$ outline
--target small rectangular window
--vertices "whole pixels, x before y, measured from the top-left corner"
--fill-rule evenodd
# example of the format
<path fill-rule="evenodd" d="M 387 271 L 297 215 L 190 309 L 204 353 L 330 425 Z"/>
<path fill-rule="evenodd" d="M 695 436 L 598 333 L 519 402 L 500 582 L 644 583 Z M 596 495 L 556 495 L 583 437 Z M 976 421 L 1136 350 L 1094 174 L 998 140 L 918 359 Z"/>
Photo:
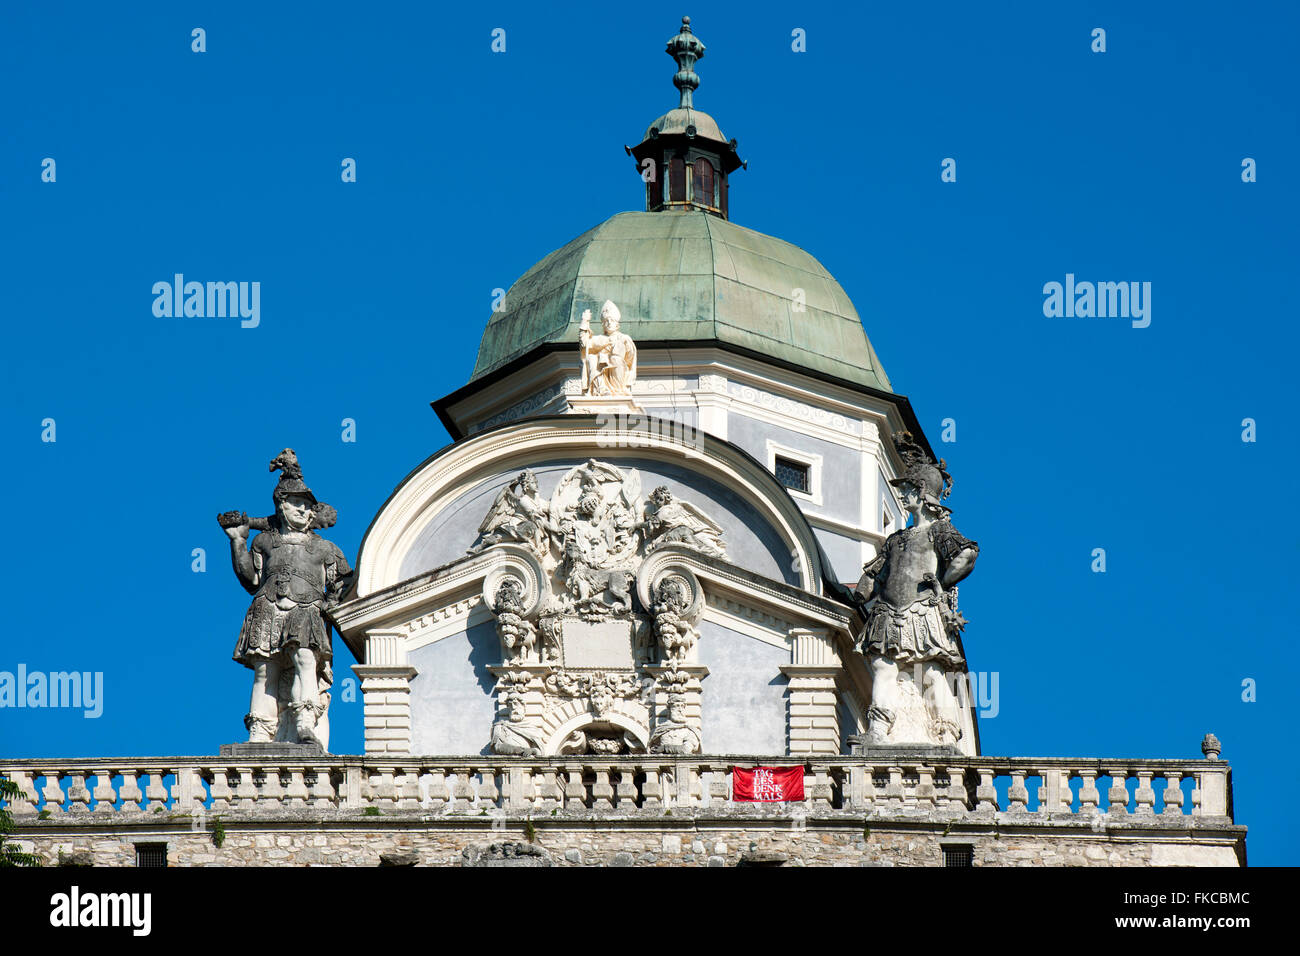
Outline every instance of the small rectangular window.
<path fill-rule="evenodd" d="M 141 843 L 136 845 L 136 866 L 144 868 L 165 868 L 167 864 L 167 843 Z"/>
<path fill-rule="evenodd" d="M 776 456 L 774 472 L 780 483 L 787 488 L 801 492 L 806 494 L 810 492 L 810 474 L 809 465 L 779 456 Z"/>
<path fill-rule="evenodd" d="M 942 847 L 944 858 L 944 867 L 973 867 L 973 845 L 945 845 Z"/>

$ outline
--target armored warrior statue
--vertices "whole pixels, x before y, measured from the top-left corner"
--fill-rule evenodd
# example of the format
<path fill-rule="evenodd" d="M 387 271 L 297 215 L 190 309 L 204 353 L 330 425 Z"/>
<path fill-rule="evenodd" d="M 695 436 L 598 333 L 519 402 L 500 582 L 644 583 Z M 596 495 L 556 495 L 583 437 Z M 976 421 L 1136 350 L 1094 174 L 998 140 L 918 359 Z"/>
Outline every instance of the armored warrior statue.
<path fill-rule="evenodd" d="M 867 620 L 860 648 L 867 657 L 872 677 L 872 703 L 868 716 L 868 740 L 874 743 L 956 743 L 961 734 L 957 701 L 946 675 L 965 669 L 956 638 L 965 623 L 957 609 L 955 585 L 971 572 L 978 554 L 978 544 L 962 536 L 947 519 L 951 511 L 941 503 L 953 486 L 942 459 L 938 464 L 904 431 L 895 440 L 906 467 L 904 476 L 890 481 L 899 491 L 905 508 L 912 516 L 912 524 L 888 536 L 878 557 L 865 567 L 855 592 Z M 915 668 L 929 718 L 928 741 L 902 740 L 893 732 L 900 700 L 900 666 Z"/>
<path fill-rule="evenodd" d="M 232 657 L 254 671 L 250 710 L 245 720 L 250 742 L 281 741 L 318 744 L 327 751 L 329 690 L 332 683 L 330 626 L 324 615 L 336 605 L 349 584 L 353 573 L 340 549 L 310 529 L 334 523 L 334 510 L 319 502 L 304 482 L 294 450 L 286 448 L 268 467 L 282 472 L 273 494 L 277 514 L 267 519 L 251 519 L 243 512 L 226 512 L 217 518 L 231 540 L 232 565 L 242 585 L 253 595 Z M 264 529 L 246 545 L 249 530 Z"/>
<path fill-rule="evenodd" d="M 628 396 L 635 381 L 637 357 L 635 345 L 631 337 L 619 330 L 621 318 L 619 311 L 612 301 L 606 300 L 600 311 L 603 335 L 592 335 L 590 310 L 585 310 L 582 316 L 579 333 L 580 354 L 582 359 L 581 393 L 590 396 Z"/>

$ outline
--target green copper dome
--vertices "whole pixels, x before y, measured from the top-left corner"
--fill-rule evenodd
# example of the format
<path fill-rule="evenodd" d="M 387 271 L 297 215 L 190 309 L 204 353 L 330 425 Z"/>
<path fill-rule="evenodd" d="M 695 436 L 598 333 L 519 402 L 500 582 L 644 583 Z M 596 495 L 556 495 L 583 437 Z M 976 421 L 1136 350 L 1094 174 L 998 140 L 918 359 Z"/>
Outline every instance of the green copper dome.
<path fill-rule="evenodd" d="M 547 343 L 577 343 L 580 317 L 586 308 L 596 315 L 605 299 L 613 300 L 622 314 L 622 330 L 644 345 L 716 341 L 820 373 L 884 391 L 893 391 L 850 300 L 838 283 L 816 259 L 798 247 L 698 210 L 618 213 L 539 261 L 512 285 L 505 296 L 502 311 L 493 314 L 484 333 L 472 378 L 476 380 Z M 794 298 L 802 289 L 804 310 L 799 312 Z"/>

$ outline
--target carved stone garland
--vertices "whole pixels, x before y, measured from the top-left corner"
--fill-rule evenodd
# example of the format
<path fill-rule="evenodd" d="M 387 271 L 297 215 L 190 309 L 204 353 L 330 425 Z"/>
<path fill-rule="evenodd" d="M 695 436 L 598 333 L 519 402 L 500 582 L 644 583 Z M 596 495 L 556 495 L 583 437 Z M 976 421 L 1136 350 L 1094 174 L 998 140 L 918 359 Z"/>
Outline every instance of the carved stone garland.
<path fill-rule="evenodd" d="M 642 499 L 639 473 L 592 459 L 567 471 L 548 500 L 541 496 L 536 475 L 526 470 L 501 489 L 479 529 L 480 538 L 470 553 L 492 548 L 505 557 L 484 578 L 482 598 L 495 615 L 503 664 L 490 668 L 497 678 L 498 719 L 493 728 L 491 746 L 495 753 L 535 756 L 571 753 L 610 754 L 629 752 L 700 753 L 700 681 L 708 671 L 697 663 L 698 622 L 705 602 L 700 584 L 691 570 L 670 560 L 645 561 L 668 543 L 718 557 L 726 554 L 720 526 L 692 504 L 678 500 L 663 485 Z"/>

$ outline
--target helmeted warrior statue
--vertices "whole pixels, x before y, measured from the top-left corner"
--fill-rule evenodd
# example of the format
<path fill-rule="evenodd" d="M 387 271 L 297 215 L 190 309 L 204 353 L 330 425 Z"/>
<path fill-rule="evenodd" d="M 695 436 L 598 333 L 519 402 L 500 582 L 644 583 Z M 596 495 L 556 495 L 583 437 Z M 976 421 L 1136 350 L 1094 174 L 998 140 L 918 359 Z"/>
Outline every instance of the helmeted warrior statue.
<path fill-rule="evenodd" d="M 336 605 L 349 584 L 353 572 L 340 549 L 311 530 L 334 524 L 335 510 L 319 502 L 304 481 L 294 450 L 286 448 L 268 467 L 282 472 L 273 494 L 277 513 L 269 518 L 250 518 L 242 512 L 226 512 L 217 518 L 231 540 L 232 565 L 242 585 L 253 595 L 232 658 L 254 671 L 250 708 L 245 720 L 250 742 L 275 741 L 318 744 L 327 751 L 329 690 L 332 683 L 330 626 L 324 615 Z M 247 533 L 255 528 L 262 532 L 246 545 Z"/>
<path fill-rule="evenodd" d="M 867 741 L 880 744 L 911 743 L 953 744 L 961 737 L 959 706 L 947 675 L 964 672 L 965 665 L 956 639 L 965 623 L 957 608 L 955 585 L 971 572 L 978 554 L 978 545 L 960 534 L 949 521 L 950 510 L 941 503 L 953 487 L 943 459 L 938 464 L 904 431 L 894 439 L 905 465 L 904 475 L 889 482 L 899 489 L 904 508 L 913 516 L 912 524 L 888 536 L 875 560 L 865 566 L 855 593 L 867 619 L 860 648 L 867 657 L 872 677 L 872 702 L 868 715 Z M 923 697 L 928 719 L 923 740 L 895 727 L 903 701 L 900 667 L 912 669 Z"/>

